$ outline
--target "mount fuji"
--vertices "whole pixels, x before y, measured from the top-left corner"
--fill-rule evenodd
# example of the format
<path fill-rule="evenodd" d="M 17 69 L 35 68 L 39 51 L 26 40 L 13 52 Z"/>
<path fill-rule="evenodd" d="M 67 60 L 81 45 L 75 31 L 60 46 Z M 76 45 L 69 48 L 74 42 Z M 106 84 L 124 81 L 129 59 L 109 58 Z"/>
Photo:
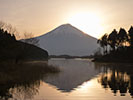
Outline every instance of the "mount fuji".
<path fill-rule="evenodd" d="M 64 24 L 47 33 L 38 37 L 36 37 L 39 41 L 39 47 L 48 51 L 49 55 L 62 55 L 79 56 L 87 56 L 93 54 L 96 49 L 98 48 L 97 39 L 93 37 L 86 34 L 75 27 L 69 24 Z"/>

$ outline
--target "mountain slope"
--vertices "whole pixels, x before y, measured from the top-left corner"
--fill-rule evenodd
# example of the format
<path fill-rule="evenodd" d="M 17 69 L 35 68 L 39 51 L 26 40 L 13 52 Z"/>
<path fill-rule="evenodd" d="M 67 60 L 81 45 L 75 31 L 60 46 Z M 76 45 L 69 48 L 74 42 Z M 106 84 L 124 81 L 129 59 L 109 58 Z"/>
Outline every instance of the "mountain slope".
<path fill-rule="evenodd" d="M 62 25 L 58 27 L 50 32 L 39 37 L 36 38 L 39 39 L 39 46 L 44 49 L 48 51 L 50 55 L 63 55 L 80 56 L 91 55 L 97 48 L 98 47 L 97 43 L 97 39 L 94 38 L 84 33 L 78 29 L 69 24 L 66 24 Z"/>

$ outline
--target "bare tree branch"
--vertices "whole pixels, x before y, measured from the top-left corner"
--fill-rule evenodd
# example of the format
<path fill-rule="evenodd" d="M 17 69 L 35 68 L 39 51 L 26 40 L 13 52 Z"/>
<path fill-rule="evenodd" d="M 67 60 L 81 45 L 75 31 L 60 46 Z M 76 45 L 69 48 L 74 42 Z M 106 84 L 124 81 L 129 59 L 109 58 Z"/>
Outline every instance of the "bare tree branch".
<path fill-rule="evenodd" d="M 0 28 L 3 28 L 5 25 L 6 24 L 2 21 L 0 21 Z"/>
<path fill-rule="evenodd" d="M 36 38 L 33 37 L 35 36 L 31 33 L 29 33 L 25 32 L 24 34 L 24 38 L 25 38 L 23 42 L 31 44 L 37 46 L 39 46 L 39 40 Z"/>
<path fill-rule="evenodd" d="M 14 27 L 10 24 L 8 24 L 2 21 L 0 21 L 0 28 L 5 30 L 12 35 L 14 34 L 17 39 L 21 38 L 20 37 L 19 32 L 18 33 L 15 27 Z"/>

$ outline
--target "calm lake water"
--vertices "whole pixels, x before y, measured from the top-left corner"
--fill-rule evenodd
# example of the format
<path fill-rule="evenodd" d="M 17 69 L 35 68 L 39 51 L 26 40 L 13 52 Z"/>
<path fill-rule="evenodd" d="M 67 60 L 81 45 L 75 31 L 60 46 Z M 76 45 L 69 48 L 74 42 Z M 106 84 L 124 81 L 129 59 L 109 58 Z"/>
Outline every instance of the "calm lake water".
<path fill-rule="evenodd" d="M 55 58 L 57 59 L 50 59 L 48 62 L 49 65 L 57 66 L 60 70 L 60 72 L 54 75 L 50 74 L 45 75 L 42 79 L 38 78 L 38 81 L 33 81 L 33 83 L 28 83 L 30 84 L 24 83 L 20 86 L 15 85 L 8 87 L 8 86 L 2 90 L 0 89 L 0 97 L 4 97 L 6 93 L 7 92 L 11 95 L 7 95 L 5 96 L 8 96 L 3 99 L 12 100 L 132 100 L 133 94 L 133 65 L 131 64 L 114 64 L 98 63 L 94 63 L 92 62 L 88 59 L 59 59 Z"/>

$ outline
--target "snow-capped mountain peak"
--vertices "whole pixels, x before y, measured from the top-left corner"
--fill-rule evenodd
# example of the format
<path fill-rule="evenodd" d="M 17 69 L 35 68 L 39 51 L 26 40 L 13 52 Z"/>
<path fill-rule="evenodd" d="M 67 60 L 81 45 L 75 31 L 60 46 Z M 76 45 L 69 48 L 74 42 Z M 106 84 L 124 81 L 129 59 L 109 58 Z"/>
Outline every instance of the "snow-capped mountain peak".
<path fill-rule="evenodd" d="M 49 53 L 51 55 L 63 55 L 80 56 L 91 55 L 97 48 L 98 47 L 97 43 L 97 39 L 94 38 L 84 33 L 78 29 L 73 26 L 69 24 L 64 24 L 47 33 L 41 36 L 37 37 L 39 40 L 39 44 L 41 48 L 46 49 Z"/>

